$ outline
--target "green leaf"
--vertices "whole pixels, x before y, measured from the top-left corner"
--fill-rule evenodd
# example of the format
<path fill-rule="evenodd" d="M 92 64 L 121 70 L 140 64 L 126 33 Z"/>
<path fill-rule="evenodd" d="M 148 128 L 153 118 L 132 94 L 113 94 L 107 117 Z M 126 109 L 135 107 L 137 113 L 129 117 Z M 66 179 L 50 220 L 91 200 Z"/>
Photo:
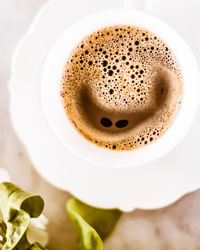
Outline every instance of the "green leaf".
<path fill-rule="evenodd" d="M 2 249 L 4 244 L 5 244 L 6 240 L 6 224 L 2 221 L 0 219 L 0 249 Z"/>
<path fill-rule="evenodd" d="M 67 202 L 67 211 L 71 220 L 75 227 L 77 231 L 79 236 L 78 249 L 81 250 L 102 250 L 103 245 L 102 240 L 105 240 L 109 236 L 120 217 L 121 211 L 114 209 L 110 210 L 106 209 L 100 209 L 87 205 L 76 199 L 73 198 Z"/>
<path fill-rule="evenodd" d="M 25 233 L 22 238 L 20 240 L 16 247 L 13 249 L 15 250 L 30 249 L 31 245 L 28 241 Z"/>
<path fill-rule="evenodd" d="M 30 223 L 30 217 L 38 217 L 42 213 L 44 206 L 44 202 L 42 198 L 38 195 L 34 195 L 24 191 L 18 187 L 13 184 L 8 182 L 0 183 L 0 210 L 2 214 L 6 228 L 6 235 L 3 236 L 6 237 L 2 250 L 9 250 L 16 249 L 23 250 L 27 249 L 32 246 L 28 242 L 25 235 L 28 227 Z M 34 248 L 37 249 L 44 249 L 42 248 Z"/>
<path fill-rule="evenodd" d="M 43 247 L 37 242 L 31 245 L 28 241 L 26 235 L 27 234 L 24 234 L 20 241 L 14 249 L 15 250 L 47 250 L 47 249 Z"/>
<path fill-rule="evenodd" d="M 17 214 L 12 220 L 13 221 L 8 221 L 6 224 L 7 228 L 6 233 L 6 242 L 3 247 L 3 250 L 9 250 L 14 248 L 20 240 L 25 233 L 29 224 L 30 218 L 29 214 L 25 212 L 22 210 L 20 210 Z"/>
<path fill-rule="evenodd" d="M 36 243 L 32 245 L 29 249 L 30 250 L 46 250 L 46 248 L 44 248 L 38 243 Z"/>
<path fill-rule="evenodd" d="M 28 192 L 24 191 L 12 183 L 6 182 L 0 184 L 0 208 L 2 212 L 4 220 L 5 221 L 12 219 L 13 215 L 14 217 L 17 210 L 18 212 L 21 208 L 22 209 L 30 215 L 30 217 L 37 217 L 42 213 L 44 206 L 44 202 L 41 196 L 32 194 Z"/>

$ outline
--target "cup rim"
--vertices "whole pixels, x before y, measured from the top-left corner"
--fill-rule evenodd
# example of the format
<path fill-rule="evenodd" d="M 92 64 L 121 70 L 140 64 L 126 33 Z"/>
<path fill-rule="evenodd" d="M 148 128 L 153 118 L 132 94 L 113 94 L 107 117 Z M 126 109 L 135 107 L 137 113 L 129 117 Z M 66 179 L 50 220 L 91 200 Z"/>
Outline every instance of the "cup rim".
<path fill-rule="evenodd" d="M 193 121 L 198 108 L 200 87 L 197 83 L 200 79 L 197 63 L 190 49 L 183 39 L 169 26 L 157 18 L 141 11 L 133 10 L 129 10 L 121 8 L 113 9 L 99 11 L 88 15 L 69 26 L 57 40 L 48 55 L 45 64 L 42 77 L 42 89 L 41 91 L 42 103 L 45 115 L 54 133 L 65 146 L 78 156 L 92 163 L 96 166 L 102 166 L 119 168 L 139 166 L 159 158 L 174 148 L 187 133 Z M 138 25 L 131 23 L 127 24 L 143 27 L 157 34 L 154 29 L 162 31 L 158 35 L 173 49 L 173 43 L 165 40 L 169 40 L 162 37 L 165 31 L 167 35 L 171 34 L 171 39 L 176 40 L 176 45 L 178 53 L 174 51 L 181 67 L 186 68 L 186 65 L 182 65 L 182 60 L 184 57 L 188 61 L 187 65 L 193 65 L 192 69 L 194 82 L 191 83 L 195 86 L 195 91 L 188 88 L 189 93 L 187 93 L 187 104 L 190 100 L 190 112 L 188 112 L 188 108 L 184 106 L 188 116 L 185 115 L 182 110 L 185 103 L 185 78 L 188 83 L 188 76 L 183 71 L 184 87 L 184 92 L 183 103 L 178 115 L 173 123 L 163 136 L 150 145 L 139 149 L 128 151 L 113 151 L 98 147 L 88 141 L 79 134 L 69 121 L 62 106 L 62 116 L 65 115 L 63 121 L 68 122 L 67 127 L 75 138 L 79 137 L 79 153 L 75 147 L 74 148 L 73 140 L 68 140 L 70 136 L 65 136 L 63 137 L 61 133 L 58 133 L 58 128 L 63 129 L 63 126 L 57 126 L 55 116 L 55 111 L 50 102 L 53 93 L 47 94 L 47 89 L 50 78 L 54 74 L 54 79 L 59 75 L 58 71 L 55 73 L 51 72 L 49 77 L 50 68 L 52 68 L 52 63 L 57 57 L 59 48 L 63 42 L 70 41 L 67 35 L 71 30 L 80 31 L 80 28 L 76 30 L 77 26 L 81 27 L 83 32 L 87 32 L 85 36 L 89 34 L 85 29 L 86 24 L 91 24 L 91 18 L 93 22 L 92 28 L 94 25 L 94 17 L 96 26 L 99 26 L 109 19 L 112 23 L 118 15 L 120 19 L 126 21 L 129 17 L 132 21 L 138 18 L 140 23 L 145 25 Z M 92 159 L 84 154 L 81 153 L 80 148 L 84 144 L 89 148 L 90 154 L 97 156 L 100 161 Z M 115 159 L 118 154 L 118 159 L 121 159 L 120 164 L 116 162 L 112 163 L 110 159 L 114 158 Z M 177 122 L 182 123 L 182 127 L 174 129 Z M 174 139 L 169 140 L 169 134 L 172 138 L 173 133 L 176 135 L 176 142 Z M 150 19 L 153 24 L 153 29 L 145 27 L 150 25 Z M 106 155 L 107 162 L 103 162 L 102 155 Z M 141 152 L 137 158 L 137 161 L 135 161 L 136 152 Z M 81 40 L 84 36 L 78 34 L 81 38 L 72 44 L 74 44 Z M 103 25 L 100 27 L 105 27 L 111 25 L 108 21 L 108 25 Z M 127 159 L 128 156 L 130 158 L 127 162 L 121 158 Z M 186 53 L 181 53 L 180 44 L 182 49 Z M 163 141 L 165 144 L 165 150 L 163 150 Z M 63 69 L 64 63 L 61 65 L 60 69 Z M 57 112 L 60 106 L 61 102 L 57 107 Z M 154 151 L 154 155 L 148 155 Z M 98 29 L 98 27 L 92 30 L 91 32 Z M 103 15 L 104 20 L 100 22 Z M 124 24 L 120 22 L 114 24 Z M 167 143 L 171 143 L 169 148 Z M 149 150 L 150 147 L 155 149 Z M 66 54 L 64 58 L 68 58 Z M 191 94 L 193 94 L 193 98 L 191 98 Z M 98 151 L 97 155 L 94 151 Z M 182 119 L 180 121 L 180 114 Z M 179 60 L 181 56 L 181 61 Z M 58 85 L 60 86 L 60 81 Z"/>

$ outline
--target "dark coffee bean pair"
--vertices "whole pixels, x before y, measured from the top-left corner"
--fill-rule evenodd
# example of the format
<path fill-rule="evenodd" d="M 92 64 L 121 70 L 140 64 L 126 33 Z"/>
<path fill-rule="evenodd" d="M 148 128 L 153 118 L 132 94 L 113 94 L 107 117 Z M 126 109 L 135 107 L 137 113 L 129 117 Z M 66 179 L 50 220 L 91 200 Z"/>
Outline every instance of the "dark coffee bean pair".
<path fill-rule="evenodd" d="M 101 117 L 101 124 L 105 127 L 111 127 L 113 124 L 111 120 L 107 118 L 103 117 L 102 119 Z M 128 120 L 120 120 L 116 122 L 115 125 L 117 128 L 123 128 L 127 126 L 128 124 Z"/>

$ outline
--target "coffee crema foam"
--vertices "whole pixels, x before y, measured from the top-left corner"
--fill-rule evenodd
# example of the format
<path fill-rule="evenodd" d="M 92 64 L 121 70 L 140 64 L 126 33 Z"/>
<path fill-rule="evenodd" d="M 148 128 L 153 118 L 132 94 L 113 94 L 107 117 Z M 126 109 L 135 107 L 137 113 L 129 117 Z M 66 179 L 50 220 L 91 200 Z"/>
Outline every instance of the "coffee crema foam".
<path fill-rule="evenodd" d="M 100 29 L 84 38 L 73 50 L 66 63 L 63 73 L 61 83 L 61 96 L 64 108 L 69 119 L 77 130 L 88 140 L 99 146 L 114 150 L 130 150 L 139 148 L 149 144 L 155 141 L 165 133 L 173 122 L 181 106 L 183 95 L 183 81 L 179 65 L 175 56 L 171 50 L 163 40 L 151 32 L 138 27 L 123 25 L 116 25 Z"/>

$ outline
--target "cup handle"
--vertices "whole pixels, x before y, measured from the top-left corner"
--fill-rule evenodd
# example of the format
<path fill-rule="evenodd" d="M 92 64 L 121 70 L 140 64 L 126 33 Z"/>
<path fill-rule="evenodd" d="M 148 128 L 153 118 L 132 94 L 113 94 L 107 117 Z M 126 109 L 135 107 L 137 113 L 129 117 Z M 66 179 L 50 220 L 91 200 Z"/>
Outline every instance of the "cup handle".
<path fill-rule="evenodd" d="M 130 9 L 134 9 L 144 11 L 150 13 L 152 12 L 152 0 L 124 0 L 124 7 Z"/>

